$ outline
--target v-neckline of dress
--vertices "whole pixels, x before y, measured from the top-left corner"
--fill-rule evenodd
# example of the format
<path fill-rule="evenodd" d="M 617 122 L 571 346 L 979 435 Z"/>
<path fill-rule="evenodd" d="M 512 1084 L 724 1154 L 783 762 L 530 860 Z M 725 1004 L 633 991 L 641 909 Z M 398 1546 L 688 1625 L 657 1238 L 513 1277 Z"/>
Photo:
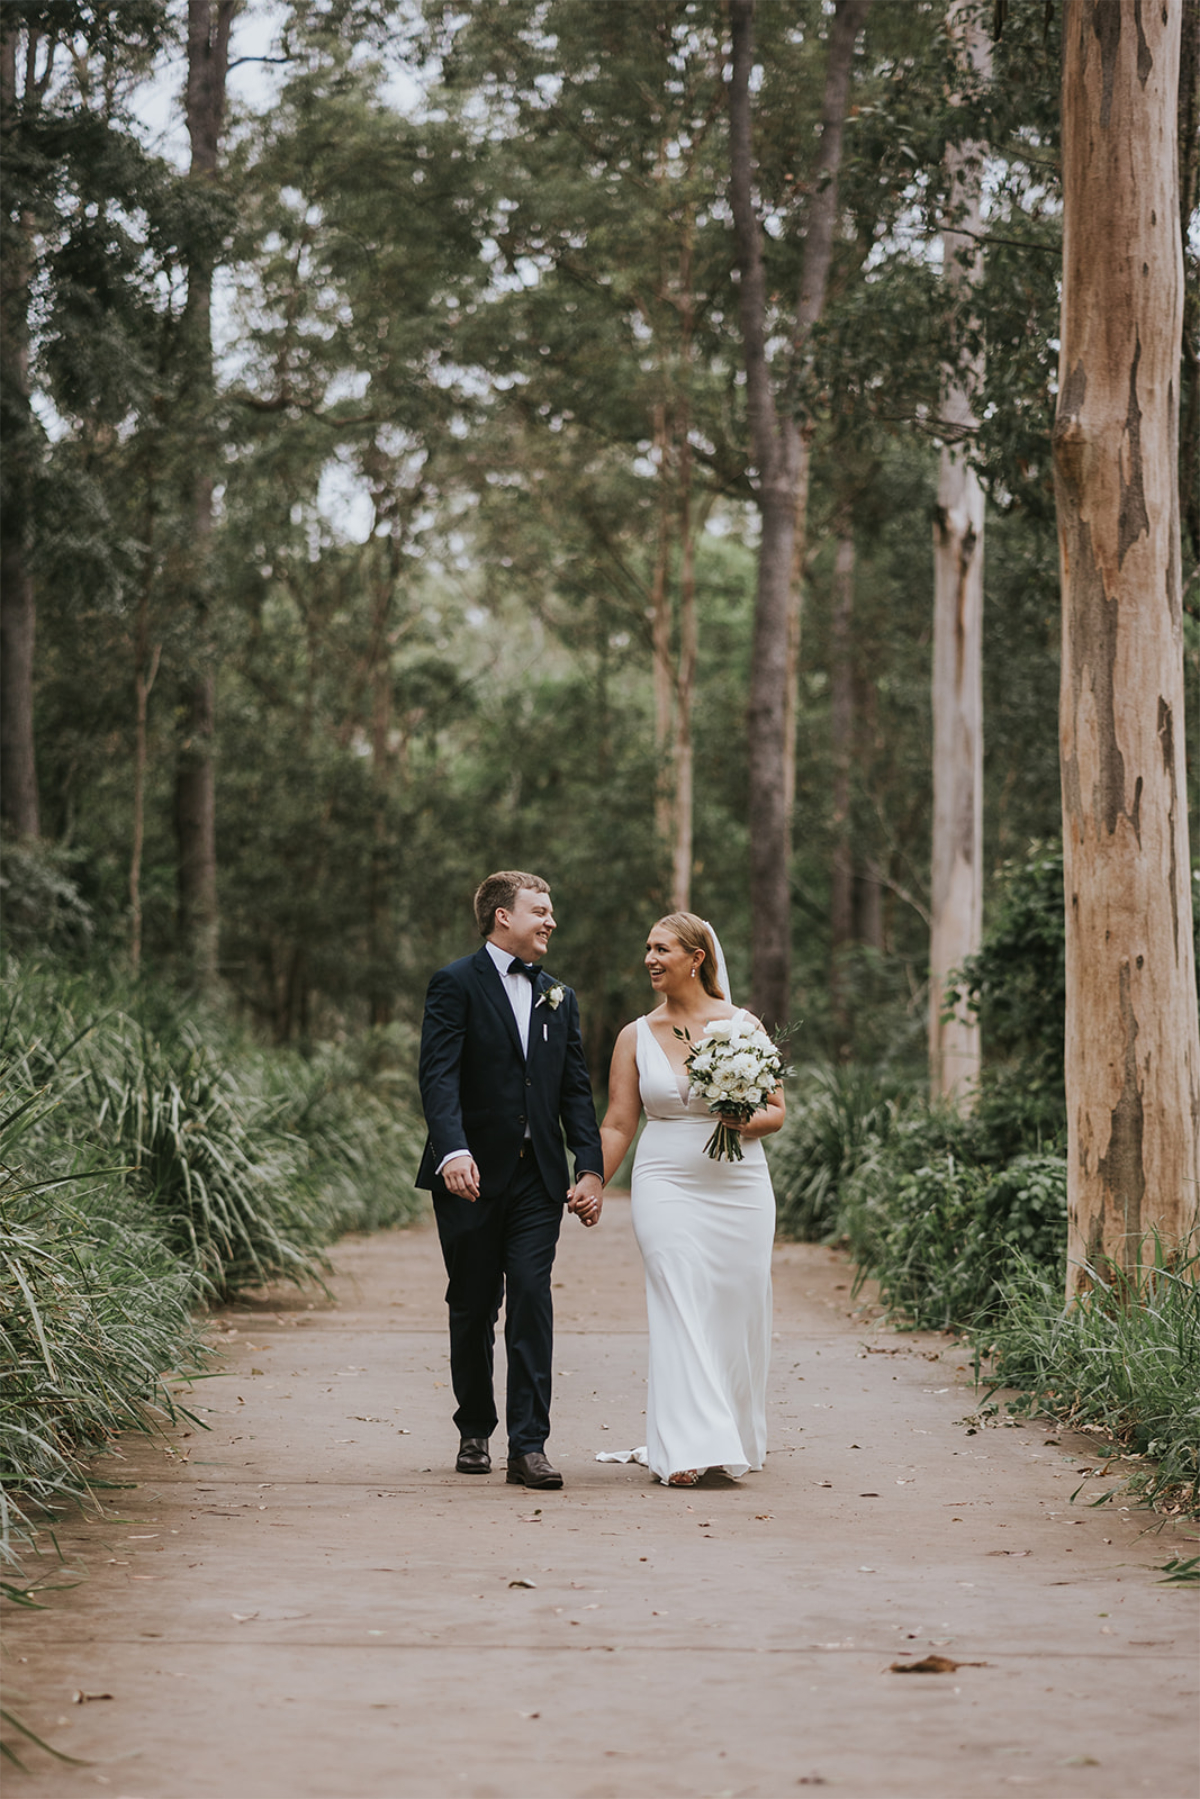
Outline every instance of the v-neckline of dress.
<path fill-rule="evenodd" d="M 666 1064 L 679 1092 L 681 1103 L 686 1107 L 689 1103 L 692 1089 L 690 1080 L 686 1071 L 677 1072 L 665 1048 L 659 1039 L 650 1020 L 650 1015 L 643 1015 L 647 1030 L 654 1044 Z M 736 1007 L 733 1016 L 737 1015 Z"/>

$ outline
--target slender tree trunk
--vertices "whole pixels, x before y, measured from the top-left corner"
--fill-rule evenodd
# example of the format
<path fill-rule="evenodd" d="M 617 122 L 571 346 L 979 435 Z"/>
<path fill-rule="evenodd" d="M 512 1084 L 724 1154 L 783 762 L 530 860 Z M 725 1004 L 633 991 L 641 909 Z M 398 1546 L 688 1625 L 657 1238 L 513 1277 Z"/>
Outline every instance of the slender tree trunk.
<path fill-rule="evenodd" d="M 672 840 L 673 801 L 671 759 L 673 699 L 672 646 L 672 613 L 669 582 L 672 510 L 670 452 L 666 407 L 662 403 L 654 409 L 654 442 L 658 460 L 658 529 L 650 594 L 656 755 L 655 822 L 660 845 L 668 849 Z"/>
<path fill-rule="evenodd" d="M 845 990 L 844 953 L 854 939 L 854 849 L 851 812 L 851 772 L 855 746 L 855 691 L 853 653 L 853 611 L 856 550 L 852 530 L 845 522 L 838 534 L 835 564 L 830 660 L 832 777 L 831 984 L 833 1029 L 838 1051 L 845 1051 L 849 1035 L 848 997 Z"/>
<path fill-rule="evenodd" d="M 139 596 L 134 649 L 135 743 L 132 836 L 129 881 L 130 905 L 130 965 L 135 978 L 140 970 L 143 942 L 143 921 L 141 885 L 145 822 L 145 794 L 148 763 L 148 702 L 156 677 L 161 655 L 161 644 L 149 645 L 149 620 L 153 526 L 151 513 L 146 546 L 147 564 Z"/>
<path fill-rule="evenodd" d="M 18 217 L 18 243 L 0 265 L 0 380 L 6 441 L 2 507 L 0 511 L 0 815 L 13 830 L 32 839 L 39 835 L 39 810 L 34 741 L 34 660 L 36 613 L 34 586 L 29 569 L 29 492 L 38 434 L 30 403 L 29 350 L 30 262 L 26 220 Z M 0 132 L 6 141 L 16 128 L 18 30 L 14 24 L 0 32 Z M 32 66 L 35 51 L 28 32 L 25 37 L 28 64 Z"/>
<path fill-rule="evenodd" d="M 931 1096 L 967 1108 L 972 1104 L 980 1069 L 980 1030 L 961 989 L 949 990 L 953 973 L 979 947 L 982 931 L 982 808 L 983 786 L 982 657 L 984 494 L 968 459 L 978 425 L 974 403 L 984 375 L 981 354 L 964 339 L 978 327 L 970 315 L 971 294 L 983 271 L 980 248 L 983 145 L 964 141 L 947 151 L 949 221 L 942 235 L 944 287 L 953 306 L 961 349 L 943 387 L 942 408 L 946 437 L 941 453 L 934 536 L 933 759 L 933 825 L 931 871 L 930 989 L 928 1033 Z M 990 72 L 990 43 L 975 0 L 952 0 L 947 23 L 964 76 L 985 79 Z"/>
<path fill-rule="evenodd" d="M 394 522 L 392 534 L 374 539 L 381 565 L 377 572 L 370 655 L 371 727 L 373 801 L 372 844 L 369 902 L 369 1015 L 372 1026 L 388 1025 L 394 1017 L 395 975 L 395 948 L 390 871 L 389 806 L 394 759 L 391 747 L 393 700 L 390 624 L 400 566 L 400 538 Z"/>
<path fill-rule="evenodd" d="M 857 941 L 881 955 L 886 948 L 883 921 L 883 881 L 881 869 L 876 859 L 868 856 L 856 877 L 855 888 L 855 928 Z"/>
<path fill-rule="evenodd" d="M 761 226 L 754 200 L 750 77 L 754 61 L 754 0 L 731 0 L 730 193 L 739 277 L 739 313 L 746 370 L 751 452 L 758 478 L 757 496 L 762 523 L 757 581 L 748 718 L 750 867 L 752 926 L 752 1006 L 771 1027 L 785 1021 L 790 1007 L 790 902 L 791 816 L 794 788 L 796 679 L 799 639 L 799 583 L 793 576 L 797 542 L 804 543 L 807 505 L 807 446 L 803 428 L 796 423 L 795 392 L 813 329 L 824 309 L 837 217 L 837 185 L 855 39 L 867 15 L 870 0 L 838 0 L 831 26 L 819 145 L 807 231 L 804 275 L 798 299 L 785 403 L 777 408 L 767 351 L 766 289 Z"/>
<path fill-rule="evenodd" d="M 219 925 L 217 880 L 215 776 L 216 657 L 210 563 L 214 495 L 213 456 L 208 420 L 214 393 L 211 314 L 214 262 L 208 249 L 194 253 L 188 268 L 188 291 L 184 325 L 189 366 L 185 412 L 194 422 L 196 437 L 190 498 L 191 524 L 190 565 L 195 638 L 191 667 L 180 707 L 181 733 L 177 751 L 175 809 L 178 856 L 179 927 L 182 952 L 190 972 L 201 988 L 214 986 L 218 971 Z M 240 0 L 189 0 L 186 111 L 191 151 L 190 178 L 208 184 L 215 177 L 225 114 L 230 29 Z"/>
<path fill-rule="evenodd" d="M 690 420 L 685 410 L 679 443 L 679 526 L 681 545 L 679 588 L 679 619 L 680 641 L 675 700 L 675 728 L 673 752 L 674 792 L 672 907 L 677 910 L 690 910 L 694 817 L 694 768 L 692 718 L 698 642 L 695 585 L 695 530 L 693 513 L 691 449 L 688 434 Z"/>
<path fill-rule="evenodd" d="M 1082 1260 L 1133 1264 L 1150 1227 L 1177 1243 L 1195 1223 L 1200 1170 L 1200 1075 L 1184 759 L 1184 706 L 1177 453 L 1182 282 L 1175 141 L 1181 8 L 1144 6 L 1137 0 L 1068 0 L 1065 21 L 1063 95 L 1064 255 L 1059 391 L 1054 444 L 1063 598 L 1063 640 L 1060 721 L 1066 917 L 1066 1081 L 1069 1140 L 1069 1296 L 1087 1286 Z"/>

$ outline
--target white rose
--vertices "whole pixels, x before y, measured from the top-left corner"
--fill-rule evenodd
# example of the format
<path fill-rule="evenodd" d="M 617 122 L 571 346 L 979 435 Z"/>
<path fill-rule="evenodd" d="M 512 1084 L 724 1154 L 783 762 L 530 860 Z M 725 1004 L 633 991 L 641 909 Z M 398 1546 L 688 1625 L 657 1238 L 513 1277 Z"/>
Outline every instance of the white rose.
<path fill-rule="evenodd" d="M 711 1022 L 706 1026 L 705 1035 L 720 1041 L 726 1041 L 731 1037 L 736 1020 L 716 1020 Z"/>

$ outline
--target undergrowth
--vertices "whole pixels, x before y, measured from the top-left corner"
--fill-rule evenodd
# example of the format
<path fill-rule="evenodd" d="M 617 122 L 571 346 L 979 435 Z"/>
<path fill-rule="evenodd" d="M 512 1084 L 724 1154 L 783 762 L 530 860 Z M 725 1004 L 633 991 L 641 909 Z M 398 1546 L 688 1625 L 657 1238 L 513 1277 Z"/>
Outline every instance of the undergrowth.
<path fill-rule="evenodd" d="M 1064 1310 L 1061 1283 L 1052 1281 L 1043 1269 L 1017 1251 L 1001 1290 L 1002 1302 L 985 1328 L 974 1333 L 979 1354 L 988 1358 L 993 1389 L 1007 1387 L 1021 1390 L 1009 1408 L 1019 1413 L 1050 1416 L 1077 1428 L 1100 1428 L 1127 1451 L 1148 1460 L 1120 1488 L 1162 1508 L 1194 1515 L 1200 1510 L 1200 1247 L 1169 1258 L 1157 1236 L 1148 1239 L 1140 1264 L 1132 1269 L 1086 1267 L 1090 1290 Z"/>
<path fill-rule="evenodd" d="M 184 1010 L 162 989 L 129 995 L 101 994 L 97 982 L 40 968 L 9 968 L 0 1015 L 0 1508 L 1 1553 L 11 1554 L 36 1510 L 45 1515 L 88 1492 L 87 1460 L 126 1428 L 154 1429 L 174 1415 L 166 1376 L 199 1371 L 205 1353 L 193 1315 L 205 1304 L 275 1280 L 321 1281 L 325 1246 L 346 1231 L 407 1222 L 421 1206 L 412 1184 L 421 1138 L 414 1122 L 406 1043 L 382 1035 L 354 1048 L 329 1048 L 309 1058 L 257 1048 L 222 1019 Z"/>

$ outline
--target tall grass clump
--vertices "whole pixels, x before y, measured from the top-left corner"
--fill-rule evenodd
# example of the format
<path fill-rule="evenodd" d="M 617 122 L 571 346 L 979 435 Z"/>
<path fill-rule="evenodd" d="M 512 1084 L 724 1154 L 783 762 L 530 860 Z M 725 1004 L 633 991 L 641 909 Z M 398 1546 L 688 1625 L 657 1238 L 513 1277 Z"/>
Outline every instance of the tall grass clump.
<path fill-rule="evenodd" d="M 81 1463 L 124 1429 L 148 1430 L 175 1413 L 165 1375 L 200 1368 L 204 1353 L 191 1315 L 201 1289 L 198 1274 L 175 1258 L 154 1231 L 139 1227 L 114 1173 L 98 1172 L 38 1180 L 15 1164 L 22 1134 L 38 1122 L 37 1100 L 28 1095 L 9 1104 L 0 1120 L 0 1513 L 0 1554 L 27 1531 L 29 1504 L 45 1512 L 87 1490 Z"/>
<path fill-rule="evenodd" d="M 1000 1300 L 985 1330 L 975 1333 L 978 1352 L 989 1359 L 992 1386 L 1021 1389 L 1010 1410 L 1053 1417 L 1071 1426 L 1099 1428 L 1133 1454 L 1150 1458 L 1150 1465 L 1133 1474 L 1128 1488 L 1148 1502 L 1195 1515 L 1200 1511 L 1200 1246 L 1194 1240 L 1181 1255 L 1168 1256 L 1156 1235 L 1142 1247 L 1149 1252 L 1133 1269 L 1087 1266 L 1090 1290 L 1064 1310 L 1061 1282 L 1018 1252 L 1000 1288 Z"/>

